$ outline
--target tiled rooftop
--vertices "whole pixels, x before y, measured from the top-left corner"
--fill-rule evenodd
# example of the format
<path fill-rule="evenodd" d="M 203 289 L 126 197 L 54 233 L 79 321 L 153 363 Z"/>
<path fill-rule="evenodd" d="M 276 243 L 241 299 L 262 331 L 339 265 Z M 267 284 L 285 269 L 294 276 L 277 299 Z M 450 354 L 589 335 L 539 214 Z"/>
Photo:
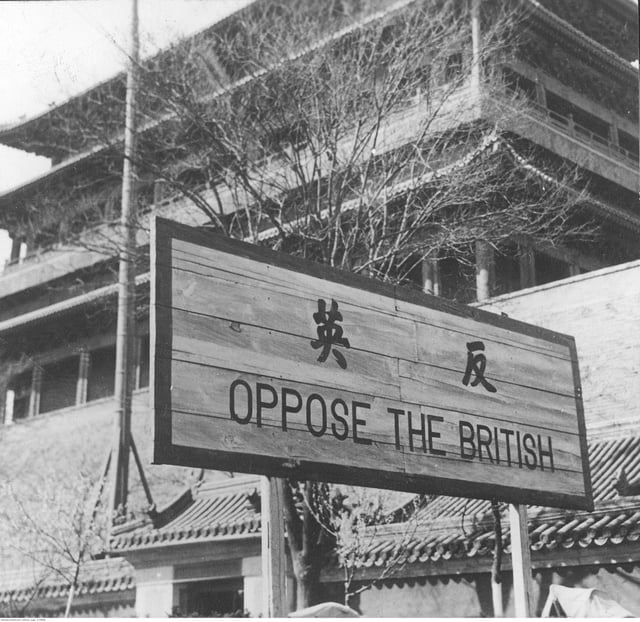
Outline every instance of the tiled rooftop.
<path fill-rule="evenodd" d="M 629 481 L 634 484 L 640 477 L 640 435 L 614 440 L 591 442 L 590 457 L 596 507 L 594 512 L 570 511 L 534 506 L 529 508 L 529 538 L 534 557 L 557 550 L 562 551 L 591 549 L 595 552 L 607 545 L 616 546 L 600 559 L 600 563 L 630 561 L 626 552 L 630 544 L 640 540 L 640 496 L 620 497 L 615 489 L 617 475 L 622 467 Z M 240 476 L 209 482 L 189 489 L 153 517 L 121 526 L 112 541 L 113 553 L 200 542 L 219 541 L 232 537 L 256 538 L 260 535 L 259 480 L 253 476 Z M 389 558 L 396 555 L 399 541 L 403 541 L 401 555 L 406 565 L 483 558 L 490 560 L 494 544 L 493 520 L 489 501 L 437 496 L 427 499 L 412 516 L 413 527 L 408 528 L 393 524 L 379 527 L 370 547 L 359 564 L 366 568 L 383 566 Z M 109 593 L 134 590 L 134 570 L 121 557 L 88 562 L 83 568 L 78 596 Z M 26 572 L 0 575 L 0 607 L 10 602 L 18 603 L 32 598 L 33 576 Z M 65 598 L 69 588 L 52 576 L 38 586 L 37 599 Z M 503 507 L 503 545 L 509 550 L 509 530 Z"/>
<path fill-rule="evenodd" d="M 129 526 L 125 525 L 116 532 L 112 544 L 112 551 L 116 551 L 216 539 L 231 536 L 259 534 L 261 526 L 258 504 L 260 483 L 256 477 L 235 477 L 221 483 L 219 481 L 186 491 L 166 508 L 151 519 L 142 523 L 138 522 Z"/>
<path fill-rule="evenodd" d="M 607 441 L 591 442 L 590 458 L 596 508 L 594 512 L 570 511 L 534 506 L 529 508 L 530 542 L 533 553 L 572 548 L 601 547 L 606 544 L 618 545 L 640 540 L 640 496 L 620 497 L 614 486 L 618 472 L 623 466 L 629 480 L 633 482 L 640 474 L 640 435 Z M 188 492 L 158 515 L 155 521 L 123 528 L 112 543 L 114 552 L 192 542 L 214 540 L 231 536 L 257 536 L 260 531 L 260 515 L 255 503 L 260 487 L 255 477 L 231 478 L 224 486 L 219 484 Z M 413 517 L 413 527 L 406 529 L 393 525 L 379 527 L 376 539 L 362 563 L 366 566 L 381 565 L 393 552 L 399 541 L 398 534 L 413 532 L 403 549 L 409 563 L 490 556 L 494 542 L 493 520 L 489 501 L 439 496 L 427 500 Z M 503 507 L 503 539 L 508 551 L 509 531 Z"/>
<path fill-rule="evenodd" d="M 96 595 L 114 592 L 124 592 L 135 589 L 134 570 L 130 564 L 121 558 L 108 558 L 104 559 L 88 561 L 81 566 L 79 586 L 75 593 L 77 597 L 88 595 Z M 47 599 L 65 599 L 69 592 L 69 584 L 62 582 L 58 574 L 52 572 L 39 583 L 34 594 L 35 578 L 33 572 L 24 570 L 0 574 L 0 610 L 9 604 L 18 605 L 22 603 L 39 601 Z"/>

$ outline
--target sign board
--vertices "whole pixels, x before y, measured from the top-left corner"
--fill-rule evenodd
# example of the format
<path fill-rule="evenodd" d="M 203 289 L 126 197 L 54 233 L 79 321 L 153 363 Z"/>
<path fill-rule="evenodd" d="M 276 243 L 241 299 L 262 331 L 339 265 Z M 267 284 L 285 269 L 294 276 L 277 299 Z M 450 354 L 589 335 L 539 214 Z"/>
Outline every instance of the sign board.
<path fill-rule="evenodd" d="M 395 489 L 575 508 L 593 507 L 576 351 L 574 338 L 407 289 L 396 287 L 157 218 L 152 261 L 152 353 L 154 364 L 155 462 Z"/>

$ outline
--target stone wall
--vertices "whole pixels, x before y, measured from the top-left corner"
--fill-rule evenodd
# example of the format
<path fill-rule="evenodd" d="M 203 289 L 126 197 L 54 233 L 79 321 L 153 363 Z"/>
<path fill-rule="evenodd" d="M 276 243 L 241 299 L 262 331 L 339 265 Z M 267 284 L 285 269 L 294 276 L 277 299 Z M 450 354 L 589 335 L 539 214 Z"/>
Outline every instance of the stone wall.
<path fill-rule="evenodd" d="M 634 261 L 494 298 L 479 304 L 484 309 L 498 313 L 507 313 L 510 317 L 575 336 L 578 353 L 587 431 L 590 436 L 615 436 L 626 430 L 640 428 L 640 261 Z"/>

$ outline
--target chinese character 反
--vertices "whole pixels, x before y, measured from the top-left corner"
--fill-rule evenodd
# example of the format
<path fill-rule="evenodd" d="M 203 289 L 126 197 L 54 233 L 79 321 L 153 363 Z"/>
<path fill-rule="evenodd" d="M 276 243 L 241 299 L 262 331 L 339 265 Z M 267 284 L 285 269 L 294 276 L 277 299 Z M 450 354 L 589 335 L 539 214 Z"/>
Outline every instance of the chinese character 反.
<path fill-rule="evenodd" d="M 485 378 L 484 374 L 487 362 L 484 352 L 485 347 L 482 341 L 475 341 L 473 342 L 467 342 L 467 364 L 462 383 L 466 386 L 471 382 L 471 386 L 474 387 L 480 384 L 489 392 L 494 393 L 498 390 Z M 473 373 L 475 379 L 470 379 Z"/>

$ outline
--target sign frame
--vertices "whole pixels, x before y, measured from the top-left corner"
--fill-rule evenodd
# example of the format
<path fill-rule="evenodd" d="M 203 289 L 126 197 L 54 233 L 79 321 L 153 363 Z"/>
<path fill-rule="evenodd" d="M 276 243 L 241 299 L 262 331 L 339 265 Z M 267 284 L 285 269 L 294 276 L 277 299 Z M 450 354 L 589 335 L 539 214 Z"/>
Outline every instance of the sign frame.
<path fill-rule="evenodd" d="M 150 315 L 151 345 L 151 402 L 154 413 L 154 463 L 243 472 L 279 477 L 290 477 L 390 489 L 409 492 L 501 500 L 507 502 L 592 510 L 593 499 L 577 352 L 574 337 L 492 313 L 476 307 L 463 305 L 407 288 L 387 284 L 358 275 L 195 228 L 155 216 L 152 230 L 151 249 L 152 270 Z M 500 484 L 471 482 L 438 476 L 416 476 L 385 472 L 381 469 L 354 467 L 300 460 L 291 461 L 287 456 L 277 457 L 241 454 L 180 445 L 172 443 L 172 365 L 171 356 L 173 343 L 172 296 L 172 239 L 204 247 L 361 290 L 381 296 L 469 319 L 567 347 L 570 354 L 584 488 L 585 494 L 569 494 L 517 488 Z"/>

